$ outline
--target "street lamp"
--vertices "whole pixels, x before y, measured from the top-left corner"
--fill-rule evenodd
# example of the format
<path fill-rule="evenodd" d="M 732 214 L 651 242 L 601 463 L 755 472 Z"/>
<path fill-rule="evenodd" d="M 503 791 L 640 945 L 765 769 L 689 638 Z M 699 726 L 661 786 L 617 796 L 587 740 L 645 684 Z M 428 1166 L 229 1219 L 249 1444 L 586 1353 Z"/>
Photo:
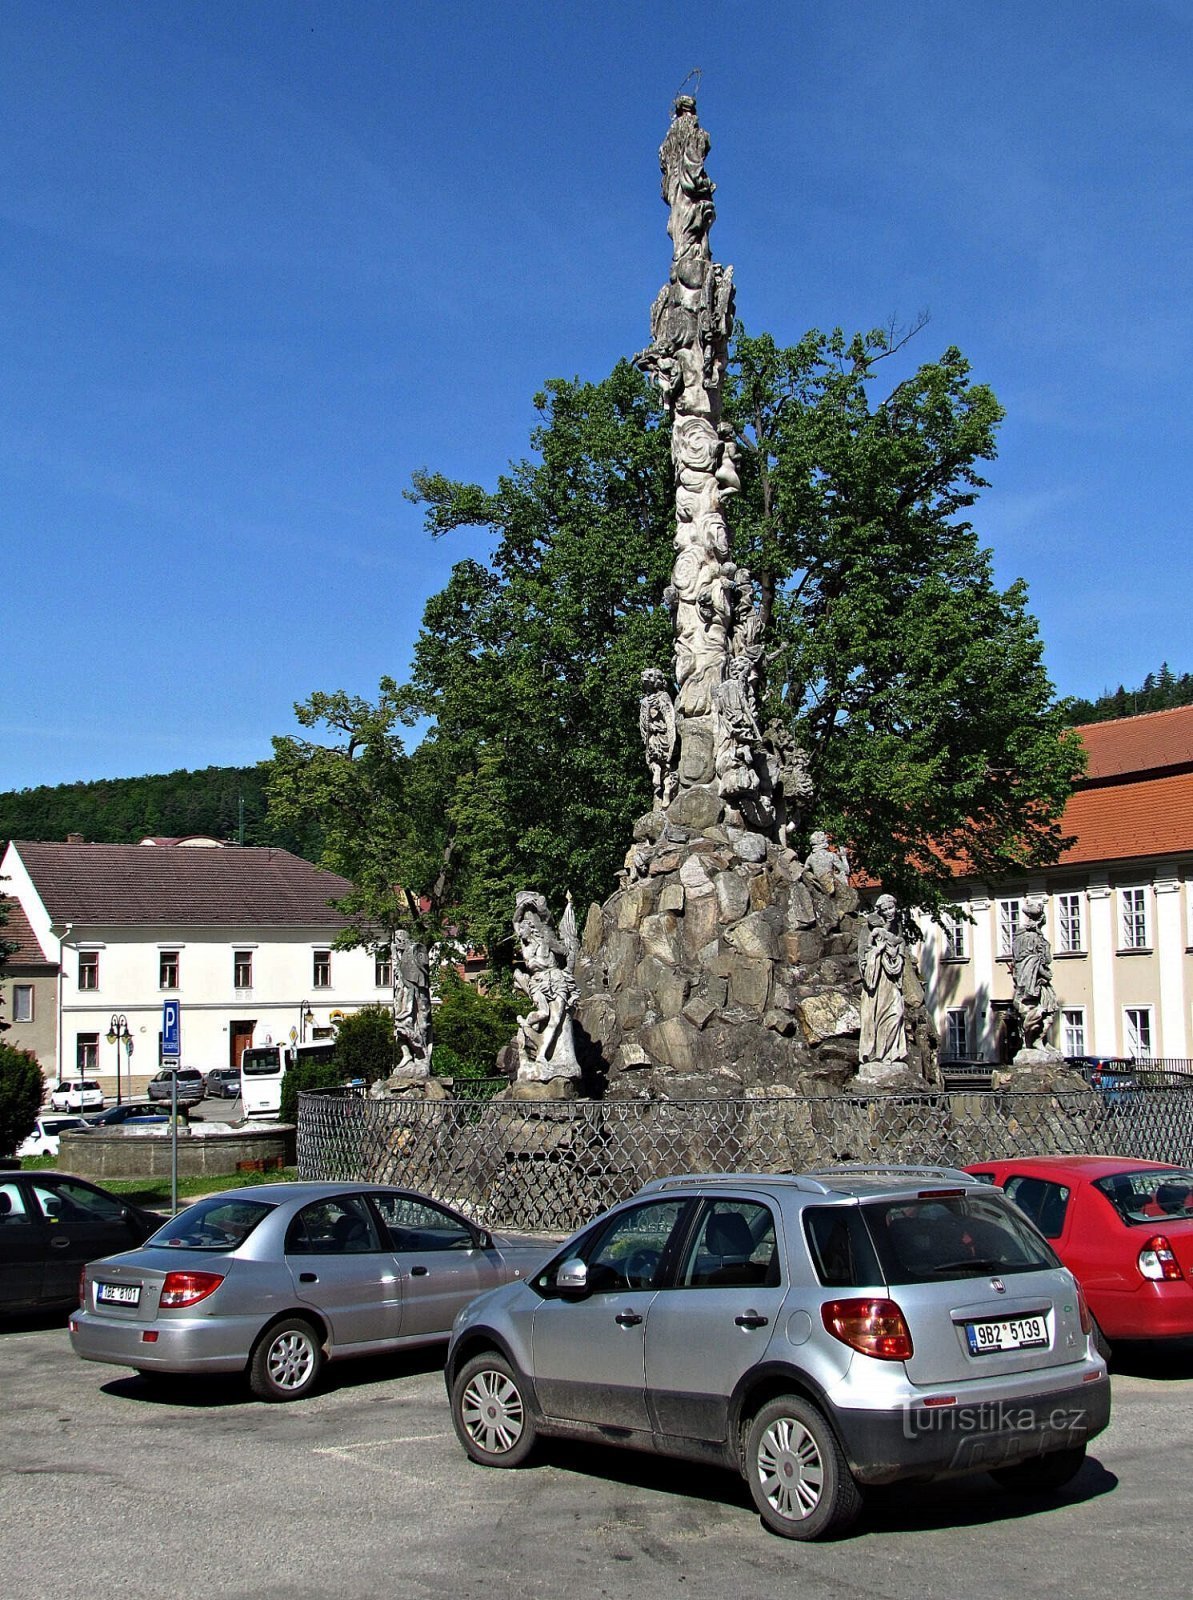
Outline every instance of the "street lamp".
<path fill-rule="evenodd" d="M 305 1000 L 300 1005 L 300 1025 L 299 1042 L 304 1044 L 307 1025 L 314 1024 L 315 1018 L 310 1002 Z"/>
<path fill-rule="evenodd" d="M 111 1018 L 106 1041 L 116 1046 L 116 1102 L 118 1106 L 122 1101 L 120 1060 L 120 1045 L 124 1043 L 131 1088 L 131 1070 L 132 1036 L 125 1014 L 114 1014 Z"/>

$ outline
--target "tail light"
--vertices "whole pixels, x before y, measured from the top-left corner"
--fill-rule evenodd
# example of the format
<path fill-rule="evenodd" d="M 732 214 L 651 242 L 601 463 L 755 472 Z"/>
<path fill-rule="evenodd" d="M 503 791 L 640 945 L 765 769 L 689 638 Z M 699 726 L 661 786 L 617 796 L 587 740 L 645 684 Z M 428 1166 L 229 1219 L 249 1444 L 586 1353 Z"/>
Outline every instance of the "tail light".
<path fill-rule="evenodd" d="M 163 1281 L 159 1302 L 160 1308 L 183 1308 L 193 1306 L 213 1293 L 223 1281 L 223 1275 L 199 1271 L 170 1271 Z"/>
<path fill-rule="evenodd" d="M 1087 1336 L 1093 1334 L 1093 1321 L 1083 1292 L 1079 1284 L 1077 1290 L 1077 1305 L 1082 1333 Z"/>
<path fill-rule="evenodd" d="M 880 1359 L 904 1361 L 912 1357 L 914 1345 L 902 1312 L 896 1303 L 887 1299 L 858 1298 L 826 1302 L 822 1306 L 822 1318 L 825 1328 L 831 1335 L 860 1353 Z"/>
<path fill-rule="evenodd" d="M 1139 1255 L 1138 1260 L 1139 1270 L 1145 1278 L 1153 1280 L 1182 1280 L 1183 1273 L 1167 1238 L 1161 1234 L 1148 1239 Z"/>
<path fill-rule="evenodd" d="M 80 1308 L 86 1309 L 86 1264 L 80 1271 L 78 1290 L 78 1304 Z"/>

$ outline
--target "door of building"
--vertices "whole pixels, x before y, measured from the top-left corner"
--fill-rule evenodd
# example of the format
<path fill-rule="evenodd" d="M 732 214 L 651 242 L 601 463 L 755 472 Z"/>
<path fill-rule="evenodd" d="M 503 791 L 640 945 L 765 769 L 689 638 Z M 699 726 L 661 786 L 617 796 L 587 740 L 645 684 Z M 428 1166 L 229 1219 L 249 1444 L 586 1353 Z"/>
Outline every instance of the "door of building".
<path fill-rule="evenodd" d="M 241 1065 L 241 1059 L 245 1049 L 251 1045 L 256 1021 L 247 1020 L 230 1022 L 230 1053 L 229 1066 L 238 1070 Z"/>

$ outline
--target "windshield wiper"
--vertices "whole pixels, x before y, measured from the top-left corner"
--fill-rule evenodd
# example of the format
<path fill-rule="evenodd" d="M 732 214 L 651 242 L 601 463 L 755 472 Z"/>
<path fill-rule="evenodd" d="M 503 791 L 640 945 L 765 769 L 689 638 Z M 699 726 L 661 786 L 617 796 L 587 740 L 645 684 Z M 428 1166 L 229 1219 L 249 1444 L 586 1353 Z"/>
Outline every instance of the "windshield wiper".
<path fill-rule="evenodd" d="M 931 1269 L 936 1273 L 942 1273 L 964 1269 L 969 1269 L 975 1272 L 985 1272 L 1004 1268 L 1005 1264 L 991 1258 L 966 1258 L 940 1264 Z"/>

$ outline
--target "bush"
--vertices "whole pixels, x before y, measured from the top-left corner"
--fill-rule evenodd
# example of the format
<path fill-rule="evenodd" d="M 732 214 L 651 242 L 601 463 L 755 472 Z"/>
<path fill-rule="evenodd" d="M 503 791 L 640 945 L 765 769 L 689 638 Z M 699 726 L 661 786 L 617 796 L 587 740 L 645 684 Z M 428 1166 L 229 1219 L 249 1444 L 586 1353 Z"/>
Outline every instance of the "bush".
<path fill-rule="evenodd" d="M 334 1057 L 339 1077 L 343 1080 L 361 1079 L 370 1085 L 380 1079 L 389 1077 L 394 1069 L 397 1054 L 392 1011 L 382 1004 L 371 1004 L 341 1019 L 337 1030 Z"/>
<path fill-rule="evenodd" d="M 442 1076 L 483 1077 L 495 1075 L 497 1053 L 515 1037 L 519 1017 L 527 1008 L 529 1001 L 516 1001 L 505 996 L 485 994 L 452 971 L 443 971 L 438 982 L 440 1001 L 433 1013 L 433 1071 Z"/>
<path fill-rule="evenodd" d="M 19 1144 L 33 1131 L 43 1098 L 44 1086 L 40 1063 L 32 1053 L 16 1047 L 0 1044 L 0 1155 L 11 1155 Z"/>
<path fill-rule="evenodd" d="M 316 1089 L 339 1087 L 345 1076 L 333 1056 L 325 1060 L 305 1061 L 290 1067 L 282 1079 L 279 1118 L 282 1122 L 295 1123 L 297 1116 L 297 1097 L 300 1092 Z"/>

